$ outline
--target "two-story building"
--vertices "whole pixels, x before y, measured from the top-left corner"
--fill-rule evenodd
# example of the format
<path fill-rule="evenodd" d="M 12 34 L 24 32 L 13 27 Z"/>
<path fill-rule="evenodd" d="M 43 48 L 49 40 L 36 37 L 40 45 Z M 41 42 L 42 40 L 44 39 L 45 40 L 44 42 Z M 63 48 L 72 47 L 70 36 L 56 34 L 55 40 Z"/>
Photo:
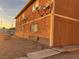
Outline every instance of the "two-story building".
<path fill-rule="evenodd" d="M 79 9 L 78 4 L 79 6 L 78 2 L 79 2 L 78 0 L 60 0 L 62 1 L 58 0 L 30 0 L 26 6 L 25 4 L 25 7 L 19 12 L 15 18 L 16 20 L 16 34 L 17 36 L 25 38 L 34 40 L 39 42 L 48 46 L 60 46 L 71 45 L 75 45 L 79 44 L 79 27 L 78 29 L 79 23 L 79 19 L 78 21 L 79 17 L 78 18 L 79 14 Z"/>

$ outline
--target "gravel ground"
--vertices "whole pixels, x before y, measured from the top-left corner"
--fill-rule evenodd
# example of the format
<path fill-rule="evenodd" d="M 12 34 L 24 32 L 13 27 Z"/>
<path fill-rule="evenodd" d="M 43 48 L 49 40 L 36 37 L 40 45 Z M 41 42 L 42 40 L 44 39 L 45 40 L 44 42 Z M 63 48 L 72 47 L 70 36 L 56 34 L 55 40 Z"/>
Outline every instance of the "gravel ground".
<path fill-rule="evenodd" d="M 0 41 L 0 59 L 14 59 L 14 58 L 26 56 L 27 53 L 41 50 L 42 49 L 43 49 L 45 48 L 41 45 L 32 41 L 25 39 L 18 38 L 14 38 L 8 37 L 8 39 L 6 40 Z M 3 37 L 4 37 L 4 36 L 3 35 Z M 1 39 L 1 38 L 0 37 L 0 39 Z"/>

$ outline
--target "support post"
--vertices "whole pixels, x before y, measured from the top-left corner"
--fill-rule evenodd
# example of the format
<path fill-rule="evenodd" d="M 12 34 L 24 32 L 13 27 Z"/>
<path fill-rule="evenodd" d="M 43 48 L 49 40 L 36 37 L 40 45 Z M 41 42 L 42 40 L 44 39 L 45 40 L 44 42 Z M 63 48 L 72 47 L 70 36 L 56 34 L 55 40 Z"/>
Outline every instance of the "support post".
<path fill-rule="evenodd" d="M 53 45 L 54 35 L 54 17 L 55 5 L 55 0 L 51 0 L 53 4 L 51 5 L 54 5 L 50 8 L 52 8 L 51 12 L 51 16 L 50 25 L 50 47 L 54 46 Z"/>

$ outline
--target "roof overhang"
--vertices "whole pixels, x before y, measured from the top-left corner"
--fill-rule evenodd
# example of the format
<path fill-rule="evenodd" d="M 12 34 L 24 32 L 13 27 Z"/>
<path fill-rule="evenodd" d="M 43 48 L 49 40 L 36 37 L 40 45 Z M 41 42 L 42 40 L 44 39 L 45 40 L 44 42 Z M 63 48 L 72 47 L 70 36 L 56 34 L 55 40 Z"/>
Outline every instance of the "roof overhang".
<path fill-rule="evenodd" d="M 29 3 L 24 6 L 26 7 L 23 7 L 21 11 L 15 16 L 15 20 L 19 15 L 20 17 L 20 14 L 22 14 L 33 2 L 37 0 L 31 0 L 28 2 Z"/>

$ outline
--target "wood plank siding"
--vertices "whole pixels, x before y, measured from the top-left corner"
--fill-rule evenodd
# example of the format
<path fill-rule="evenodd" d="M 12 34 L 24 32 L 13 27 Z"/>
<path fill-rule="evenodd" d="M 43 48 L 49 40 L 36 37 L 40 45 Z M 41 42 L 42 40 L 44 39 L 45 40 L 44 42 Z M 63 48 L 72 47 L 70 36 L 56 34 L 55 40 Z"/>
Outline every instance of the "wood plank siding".
<path fill-rule="evenodd" d="M 17 15 L 16 18 L 17 21 L 16 21 L 16 35 L 24 38 L 31 39 L 32 38 L 33 40 L 38 37 L 40 40 L 39 42 L 46 44 L 46 45 L 49 45 L 49 37 L 50 37 L 50 19 L 51 19 L 51 14 L 50 13 L 44 16 L 41 16 L 39 14 L 37 11 L 32 11 L 33 7 L 34 7 L 38 0 L 33 2 L 33 3 L 30 4 L 30 6 L 28 8 L 25 8 L 25 10 L 24 11 L 20 12 L 20 15 Z M 43 6 L 43 5 L 46 5 L 49 4 L 51 2 L 51 0 L 39 0 L 38 4 L 39 4 L 39 6 Z M 32 24 L 38 24 L 38 31 L 37 32 L 33 32 L 31 31 L 31 26 Z M 24 19 L 23 19 L 23 16 L 29 18 L 26 20 L 26 22 L 23 22 Z M 22 29 L 20 30 L 20 28 Z M 34 37 L 35 37 L 35 38 Z M 33 39 L 34 38 L 34 39 Z"/>
<path fill-rule="evenodd" d="M 78 8 L 79 2 L 78 4 L 79 0 L 73 0 L 75 1 L 71 0 L 60 0 L 62 1 L 56 0 L 55 3 L 55 14 L 56 14 L 60 15 L 61 16 L 57 16 L 55 15 L 55 28 L 54 35 L 55 33 L 54 38 L 54 46 L 61 46 L 70 45 L 74 45 L 79 44 L 79 20 L 78 22 L 79 16 L 79 12 L 78 14 L 79 10 L 79 6 Z M 65 17 L 62 17 L 63 16 Z"/>
<path fill-rule="evenodd" d="M 24 38 L 31 39 L 38 39 L 39 37 L 39 42 L 49 46 L 60 46 L 71 45 L 75 45 L 79 44 L 79 12 L 78 14 L 79 10 L 79 0 L 55 0 L 55 3 L 54 0 L 30 0 L 30 1 L 22 10 L 15 18 L 16 18 L 16 35 Z M 35 31 L 37 32 L 33 32 L 31 31 L 31 27 L 33 24 L 37 24 L 39 26 L 33 26 L 37 29 Z M 36 4 L 40 7 L 36 9 L 38 9 L 42 10 L 42 11 L 36 10 L 37 11 L 33 11 L 33 6 L 34 8 Z M 48 6 L 49 6 L 48 9 L 43 11 L 43 10 L 42 9 L 47 6 Z M 26 17 L 26 20 L 24 20 L 24 17 Z M 34 31 L 34 29 L 32 26 L 33 31 Z M 45 13 L 46 11 L 48 12 L 46 13 Z"/>

